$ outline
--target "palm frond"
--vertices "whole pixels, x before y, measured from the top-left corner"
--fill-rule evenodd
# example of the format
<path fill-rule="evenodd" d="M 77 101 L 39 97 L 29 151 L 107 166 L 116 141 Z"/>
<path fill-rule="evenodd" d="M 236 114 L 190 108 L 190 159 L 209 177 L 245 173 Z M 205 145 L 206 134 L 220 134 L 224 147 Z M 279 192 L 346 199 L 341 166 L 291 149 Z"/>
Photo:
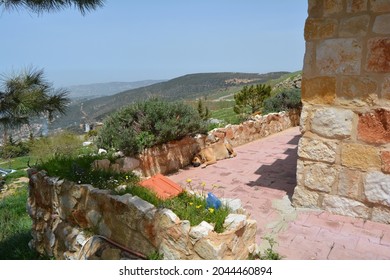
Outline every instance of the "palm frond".
<path fill-rule="evenodd" d="M 63 9 L 68 8 L 75 7 L 84 15 L 88 12 L 96 9 L 104 5 L 104 0 L 0 0 L 0 6 L 3 5 L 5 10 L 17 10 L 20 8 L 27 9 L 33 12 L 40 14 L 44 12 L 56 12 Z"/>

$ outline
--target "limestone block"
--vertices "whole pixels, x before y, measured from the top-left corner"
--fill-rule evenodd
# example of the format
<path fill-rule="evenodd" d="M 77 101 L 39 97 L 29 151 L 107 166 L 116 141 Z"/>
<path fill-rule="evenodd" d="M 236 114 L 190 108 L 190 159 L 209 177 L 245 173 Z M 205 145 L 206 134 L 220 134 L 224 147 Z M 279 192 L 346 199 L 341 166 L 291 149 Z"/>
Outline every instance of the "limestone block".
<path fill-rule="evenodd" d="M 148 212 L 156 208 L 155 207 L 155 206 L 148 202 L 136 196 L 131 196 L 133 197 L 129 197 L 128 201 L 129 205 L 135 207 L 141 215 L 145 215 L 146 216 Z M 165 214 L 168 216 L 171 214 Z M 174 215 L 177 217 L 175 214 Z M 166 213 L 168 213 L 167 211 Z"/>
<path fill-rule="evenodd" d="M 232 212 L 238 214 L 242 214 L 239 212 L 243 211 L 242 206 L 241 200 L 237 198 L 233 199 L 234 198 L 221 198 L 221 200 L 222 204 L 227 206 L 231 211 Z"/>
<path fill-rule="evenodd" d="M 179 223 L 180 220 L 176 214 L 169 209 L 164 209 L 166 208 L 162 209 L 158 212 L 158 222 L 159 226 L 163 228 L 167 228 Z"/>
<path fill-rule="evenodd" d="M 227 248 L 227 245 L 223 242 L 218 244 L 214 244 L 211 240 L 205 238 L 200 240 L 196 243 L 194 247 L 194 251 L 202 258 L 208 260 L 217 260 L 222 259 L 223 255 Z"/>
<path fill-rule="evenodd" d="M 309 79 L 305 78 L 302 78 L 302 100 L 310 103 L 323 104 L 333 104 L 336 94 L 336 79 L 333 77 L 328 77 L 318 77 Z"/>
<path fill-rule="evenodd" d="M 354 200 L 342 197 L 331 195 L 325 195 L 323 202 L 324 211 L 325 210 L 335 214 L 348 216 L 357 217 L 365 219 L 368 219 L 370 215 L 370 209 L 362 203 Z"/>
<path fill-rule="evenodd" d="M 361 37 L 366 35 L 367 34 L 370 21 L 370 16 L 368 15 L 360 15 L 362 16 L 357 16 L 350 18 L 345 18 L 341 20 L 339 35 L 343 37 Z"/>
<path fill-rule="evenodd" d="M 388 208 L 378 207 L 374 207 L 372 211 L 372 219 L 373 221 L 388 224 L 390 224 L 390 209 Z"/>
<path fill-rule="evenodd" d="M 309 105 L 303 105 L 300 117 L 299 124 L 299 129 L 302 134 L 304 134 L 309 128 L 309 121 L 311 117 L 311 111 L 312 107 Z"/>
<path fill-rule="evenodd" d="M 302 137 L 299 142 L 298 147 L 298 157 L 309 159 L 315 161 L 320 161 L 324 162 L 333 163 L 336 161 L 336 155 L 338 147 L 339 146 L 338 141 L 333 140 L 321 139 L 317 139 Z"/>
<path fill-rule="evenodd" d="M 304 31 L 304 36 L 306 41 L 329 38 L 334 37 L 336 33 L 337 29 L 337 20 L 328 18 L 322 19 L 312 18 L 310 18 L 306 20 Z"/>
<path fill-rule="evenodd" d="M 390 131 L 389 127 L 390 121 L 390 110 L 380 109 L 376 109 L 378 110 L 373 111 L 363 114 L 359 114 L 358 129 L 358 139 L 362 140 L 365 142 L 373 144 L 383 144 L 390 143 Z"/>
<path fill-rule="evenodd" d="M 341 168 L 339 175 L 339 180 L 338 189 L 337 193 L 341 196 L 356 200 L 361 200 L 361 187 L 363 182 L 362 177 L 362 172 L 357 170 L 354 170 L 346 168 Z"/>
<path fill-rule="evenodd" d="M 324 16 L 331 15 L 339 13 L 343 11 L 343 1 L 335 0 L 324 0 L 323 2 Z"/>
<path fill-rule="evenodd" d="M 342 165 L 348 167 L 360 169 L 367 170 L 371 168 L 375 168 L 380 169 L 381 165 L 381 162 L 378 150 L 375 147 L 366 145 L 351 143 L 343 143 L 341 147 L 341 157 Z"/>
<path fill-rule="evenodd" d="M 346 8 L 347 13 L 355 13 L 365 11 L 367 11 L 367 1 L 369 0 L 347 0 L 347 10 Z"/>
<path fill-rule="evenodd" d="M 120 165 L 121 172 L 128 172 L 132 171 L 140 166 L 140 160 L 132 157 L 125 157 L 123 158 L 117 159 L 116 162 L 117 163 Z"/>
<path fill-rule="evenodd" d="M 348 76 L 344 76 L 346 77 L 342 77 L 342 84 L 341 95 L 340 97 L 348 99 L 354 99 L 354 98 L 363 100 L 369 98 L 370 94 L 374 94 L 377 92 L 378 86 L 376 81 L 368 77 Z"/>
<path fill-rule="evenodd" d="M 254 243 L 255 243 L 256 236 L 257 230 L 257 224 L 256 220 L 248 219 L 247 222 L 245 229 L 245 231 L 242 236 L 242 239 L 243 243 L 247 245 L 248 247 Z"/>
<path fill-rule="evenodd" d="M 336 39 L 331 39 L 323 40 L 317 47 L 316 54 L 316 58 L 317 68 L 320 74 L 325 75 L 346 74 L 351 75 L 355 74 L 356 75 L 360 74 L 362 51 L 361 41 L 353 38 L 338 38 Z"/>
<path fill-rule="evenodd" d="M 310 164 L 305 166 L 304 171 L 305 180 L 304 181 L 305 187 L 312 190 L 316 190 L 329 193 L 336 182 L 337 178 L 338 171 L 334 166 L 322 163 L 316 163 Z"/>
<path fill-rule="evenodd" d="M 382 172 L 386 173 L 390 173 L 390 151 L 382 151 L 381 154 L 382 168 Z"/>
<path fill-rule="evenodd" d="M 368 40 L 368 48 L 366 64 L 366 70 L 368 71 L 380 73 L 385 73 L 390 72 L 390 38 L 385 37 L 381 38 L 382 37 L 373 38 Z"/>
<path fill-rule="evenodd" d="M 390 175 L 386 175 L 378 171 L 368 172 L 365 178 L 364 185 L 364 191 L 367 198 L 369 202 L 381 204 L 386 206 L 390 206 Z"/>
<path fill-rule="evenodd" d="M 202 221 L 199 225 L 192 227 L 189 233 L 189 235 L 191 239 L 191 243 L 194 244 L 200 239 L 206 236 L 212 231 L 213 231 L 214 227 L 208 223 L 204 221 Z"/>
<path fill-rule="evenodd" d="M 390 28 L 389 30 L 390 22 L 390 14 L 385 14 L 376 17 L 373 27 L 373 32 L 380 34 L 390 34 Z"/>
<path fill-rule="evenodd" d="M 320 197 L 318 193 L 309 190 L 303 187 L 298 186 L 294 189 L 293 200 L 293 204 L 296 208 L 297 207 L 318 208 L 319 204 L 319 199 Z"/>
<path fill-rule="evenodd" d="M 322 108 L 315 110 L 312 120 L 311 127 L 312 131 L 322 136 L 332 138 L 347 138 L 351 136 L 352 129 L 352 125 L 354 114 L 351 110 L 335 108 L 331 107 L 329 108 Z"/>
<path fill-rule="evenodd" d="M 387 0 L 370 0 L 370 3 L 371 11 L 376 12 L 390 12 L 390 2 Z"/>
<path fill-rule="evenodd" d="M 226 218 L 223 225 L 226 231 L 232 230 L 236 230 L 246 225 L 247 219 L 246 215 L 240 214 L 229 214 Z"/>

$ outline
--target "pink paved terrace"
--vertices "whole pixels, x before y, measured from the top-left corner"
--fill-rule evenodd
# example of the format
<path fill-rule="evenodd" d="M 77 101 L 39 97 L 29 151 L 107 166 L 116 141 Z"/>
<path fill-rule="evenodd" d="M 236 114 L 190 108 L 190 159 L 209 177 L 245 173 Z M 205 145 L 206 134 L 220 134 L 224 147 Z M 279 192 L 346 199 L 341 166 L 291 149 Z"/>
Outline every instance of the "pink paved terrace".
<path fill-rule="evenodd" d="M 276 251 L 287 259 L 298 259 L 302 260 L 319 259 L 390 259 L 390 225 L 341 216 L 318 210 L 298 209 L 291 207 L 290 201 L 296 182 L 297 145 L 300 137 L 299 128 L 295 127 L 236 148 L 238 155 L 234 158 L 220 161 L 204 169 L 192 167 L 170 176 L 169 178 L 183 186 L 187 185 L 186 180 L 190 177 L 192 186 L 200 186 L 204 181 L 208 190 L 214 184 L 220 186 L 213 191 L 218 195 L 229 198 L 240 198 L 243 206 L 258 223 L 257 242 L 263 245 L 262 236 L 272 236 L 278 243 Z"/>

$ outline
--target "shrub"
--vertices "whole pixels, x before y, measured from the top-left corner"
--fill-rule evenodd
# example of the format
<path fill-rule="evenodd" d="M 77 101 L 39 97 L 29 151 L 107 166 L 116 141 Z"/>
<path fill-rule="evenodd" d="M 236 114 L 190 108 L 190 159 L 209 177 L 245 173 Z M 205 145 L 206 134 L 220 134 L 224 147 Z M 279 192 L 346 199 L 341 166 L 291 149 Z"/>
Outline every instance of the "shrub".
<path fill-rule="evenodd" d="M 19 157 L 27 155 L 30 151 L 30 143 L 28 142 L 20 142 L 16 143 L 12 142 L 9 142 L 3 146 L 0 151 L 0 154 L 2 158 L 6 159 Z"/>
<path fill-rule="evenodd" d="M 267 114 L 269 113 L 276 112 L 287 111 L 291 109 L 297 109 L 301 108 L 302 104 L 301 103 L 301 90 L 299 89 L 290 89 L 292 90 L 288 90 L 280 92 L 269 98 L 264 101 L 263 114 Z"/>
<path fill-rule="evenodd" d="M 31 150 L 29 154 L 43 161 L 47 160 L 55 156 L 64 156 L 62 155 L 71 156 L 75 156 L 82 147 L 82 141 L 79 136 L 70 132 L 62 132 L 49 137 L 44 137 L 33 141 L 31 145 Z"/>
<path fill-rule="evenodd" d="M 192 107 L 182 102 L 169 102 L 154 98 L 146 101 L 135 103 L 118 111 L 106 119 L 103 127 L 99 132 L 97 142 L 98 146 L 107 149 L 113 148 L 121 150 L 127 155 L 133 155 L 142 152 L 144 148 L 174 140 L 180 139 L 187 135 L 206 132 L 205 124 L 201 119 L 197 111 Z"/>

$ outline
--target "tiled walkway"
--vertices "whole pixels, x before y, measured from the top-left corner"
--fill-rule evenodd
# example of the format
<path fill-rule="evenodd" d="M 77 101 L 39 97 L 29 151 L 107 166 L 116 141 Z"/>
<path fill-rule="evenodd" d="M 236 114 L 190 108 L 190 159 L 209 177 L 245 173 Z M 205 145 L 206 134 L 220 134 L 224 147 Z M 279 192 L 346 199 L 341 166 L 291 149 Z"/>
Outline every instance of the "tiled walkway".
<path fill-rule="evenodd" d="M 261 237 L 272 236 L 278 243 L 276 251 L 287 259 L 309 260 L 314 259 L 390 259 L 390 225 L 382 224 L 355 218 L 341 216 L 318 210 L 298 209 L 292 207 L 290 201 L 296 182 L 297 145 L 300 137 L 299 129 L 295 127 L 284 131 L 236 148 L 237 157 L 220 161 L 204 169 L 191 167 L 169 177 L 174 181 L 186 186 L 186 179 L 191 178 L 193 186 L 199 186 L 203 181 L 209 190 L 213 184 L 220 186 L 213 191 L 218 195 L 229 198 L 240 198 L 243 206 L 258 223 L 257 242 L 262 247 L 268 247 Z"/>

